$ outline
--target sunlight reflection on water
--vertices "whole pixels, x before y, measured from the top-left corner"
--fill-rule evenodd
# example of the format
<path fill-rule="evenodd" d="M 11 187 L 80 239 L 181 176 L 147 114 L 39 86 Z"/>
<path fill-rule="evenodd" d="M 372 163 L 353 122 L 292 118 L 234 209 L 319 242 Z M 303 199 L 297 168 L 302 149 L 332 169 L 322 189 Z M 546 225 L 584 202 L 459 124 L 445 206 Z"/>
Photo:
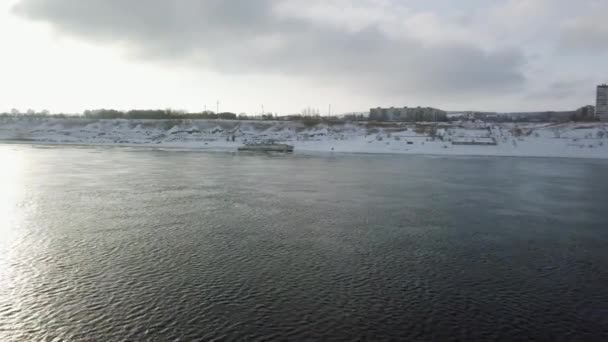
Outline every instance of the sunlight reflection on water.
<path fill-rule="evenodd" d="M 26 167 L 26 159 L 23 151 L 19 151 L 9 146 L 0 146 L 0 234 L 2 234 L 2 243 L 7 243 L 8 237 L 19 224 L 19 215 L 21 211 L 16 209 L 20 206 L 24 205 L 25 193 L 24 174 Z"/>
<path fill-rule="evenodd" d="M 16 268 L 11 266 L 19 259 L 18 254 L 22 252 L 19 248 L 13 248 L 19 238 L 19 230 L 22 225 L 27 204 L 26 198 L 25 173 L 27 162 L 24 151 L 20 151 L 9 146 L 0 146 L 0 284 L 2 284 L 0 291 L 0 295 L 11 298 L 14 304 L 19 303 L 17 293 L 11 285 L 13 280 L 19 277 Z"/>

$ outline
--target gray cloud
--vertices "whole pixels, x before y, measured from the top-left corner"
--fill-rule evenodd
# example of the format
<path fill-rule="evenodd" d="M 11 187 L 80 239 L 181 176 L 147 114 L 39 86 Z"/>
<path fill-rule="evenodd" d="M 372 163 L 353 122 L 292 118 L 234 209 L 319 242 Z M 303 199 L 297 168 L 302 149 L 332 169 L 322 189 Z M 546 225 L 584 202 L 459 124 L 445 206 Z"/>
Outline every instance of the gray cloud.
<path fill-rule="evenodd" d="M 554 101 L 575 98 L 584 98 L 590 96 L 584 96 L 590 94 L 591 85 L 594 85 L 594 80 L 589 78 L 569 78 L 550 82 L 547 86 L 540 90 L 529 93 L 527 97 L 529 99 L 538 99 Z"/>
<path fill-rule="evenodd" d="M 111 43 L 123 43 L 138 58 L 171 60 L 230 73 L 270 73 L 353 84 L 382 92 L 417 94 L 429 94 L 446 91 L 446 97 L 493 93 L 520 89 L 525 81 L 522 71 L 526 61 L 521 51 L 514 49 L 496 49 L 488 51 L 472 43 L 448 42 L 429 44 L 415 39 L 387 34 L 377 26 L 371 25 L 358 30 L 351 30 L 302 18 L 280 16 L 274 9 L 280 0 L 184 0 L 180 1 L 152 0 L 23 0 L 14 7 L 15 13 L 27 18 L 47 22 L 60 31 L 89 40 Z"/>
<path fill-rule="evenodd" d="M 608 22 L 603 16 L 593 16 L 580 18 L 567 24 L 561 29 L 560 40 L 560 47 L 565 50 L 569 50 L 574 53 L 579 52 L 585 53 L 592 52 L 608 52 Z"/>

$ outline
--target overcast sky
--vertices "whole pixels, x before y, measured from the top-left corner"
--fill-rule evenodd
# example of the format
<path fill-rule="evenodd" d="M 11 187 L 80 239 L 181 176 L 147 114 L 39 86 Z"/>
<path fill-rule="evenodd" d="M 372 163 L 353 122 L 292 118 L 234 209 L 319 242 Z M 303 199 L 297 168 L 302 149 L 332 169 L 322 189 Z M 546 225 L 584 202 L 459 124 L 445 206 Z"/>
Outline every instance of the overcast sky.
<path fill-rule="evenodd" d="M 325 114 L 332 103 L 334 112 L 364 111 L 377 106 L 432 106 L 450 110 L 470 109 L 503 111 L 571 109 L 594 102 L 595 85 L 608 80 L 608 1 L 603 0 L 256 0 L 1 0 L 0 5 L 0 112 L 13 108 L 73 112 L 97 108 L 170 108 L 197 111 L 215 108 L 219 99 L 221 111 L 260 113 L 262 104 L 269 111 L 283 114 L 296 113 L 309 106 L 318 108 Z"/>

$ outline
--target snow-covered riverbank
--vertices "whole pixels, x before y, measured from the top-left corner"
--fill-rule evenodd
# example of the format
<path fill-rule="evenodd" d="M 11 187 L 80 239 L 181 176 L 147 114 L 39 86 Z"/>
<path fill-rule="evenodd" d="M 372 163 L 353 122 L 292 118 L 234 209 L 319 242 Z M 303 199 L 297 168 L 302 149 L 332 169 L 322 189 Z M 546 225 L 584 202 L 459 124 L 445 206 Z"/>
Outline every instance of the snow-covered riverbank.
<path fill-rule="evenodd" d="M 138 145 L 236 151 L 238 147 L 247 142 L 269 139 L 294 144 L 296 151 L 420 154 L 520 156 L 549 157 L 608 158 L 608 125 L 599 123 L 537 124 L 508 124 L 474 123 L 429 125 L 421 124 L 379 124 L 357 123 L 307 126 L 300 122 L 278 121 L 169 120 L 106 120 L 43 118 L 24 118 L 2 117 L 0 121 L 0 141 L 58 144 L 113 145 Z"/>

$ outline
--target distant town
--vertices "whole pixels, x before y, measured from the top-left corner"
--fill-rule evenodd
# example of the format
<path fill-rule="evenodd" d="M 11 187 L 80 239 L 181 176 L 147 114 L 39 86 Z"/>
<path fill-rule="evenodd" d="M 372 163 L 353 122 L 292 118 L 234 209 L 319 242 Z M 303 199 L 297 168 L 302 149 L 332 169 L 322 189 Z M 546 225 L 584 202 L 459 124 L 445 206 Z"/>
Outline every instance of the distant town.
<path fill-rule="evenodd" d="M 473 121 L 477 120 L 485 122 L 566 122 L 570 121 L 581 122 L 592 122 L 597 121 L 608 122 L 608 84 L 597 85 L 596 106 L 588 105 L 579 108 L 575 110 L 565 111 L 518 112 L 491 112 L 469 111 L 447 111 L 431 107 L 399 108 L 392 107 L 388 108 L 374 108 L 370 109 L 369 120 L 374 121 L 399 122 L 441 122 L 459 120 Z"/>
<path fill-rule="evenodd" d="M 164 109 L 123 111 L 112 109 L 105 109 L 87 110 L 80 114 L 67 114 L 61 113 L 53 114 L 46 110 L 39 112 L 29 109 L 24 112 L 14 108 L 9 112 L 0 114 L 3 117 L 44 117 L 48 116 L 70 118 L 105 119 L 179 119 L 242 120 L 282 121 L 302 121 L 309 125 L 325 122 L 335 123 L 357 121 L 388 122 L 452 122 L 456 121 L 483 122 L 575 122 L 608 122 L 608 84 L 597 85 L 596 105 L 586 105 L 577 109 L 564 111 L 510 112 L 458 111 L 451 111 L 430 107 L 384 107 L 371 108 L 368 112 L 348 113 L 340 115 L 321 115 L 319 110 L 310 107 L 303 109 L 299 114 L 283 115 L 263 112 L 259 114 L 251 115 L 245 113 L 219 112 L 219 102 L 217 111 L 187 112 L 182 110 Z"/>

